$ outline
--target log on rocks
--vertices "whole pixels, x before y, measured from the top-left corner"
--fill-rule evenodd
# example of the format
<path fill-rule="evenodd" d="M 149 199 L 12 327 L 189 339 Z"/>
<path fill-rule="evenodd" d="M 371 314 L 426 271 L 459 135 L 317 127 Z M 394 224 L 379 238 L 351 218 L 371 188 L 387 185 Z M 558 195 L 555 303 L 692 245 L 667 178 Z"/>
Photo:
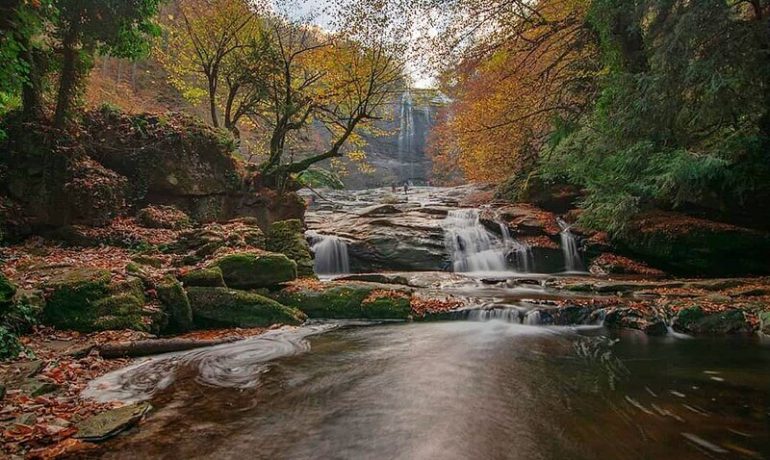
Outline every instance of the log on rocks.
<path fill-rule="evenodd" d="M 233 342 L 240 339 L 236 337 L 221 338 L 223 339 L 205 340 L 176 338 L 164 339 L 153 339 L 105 344 L 98 347 L 98 351 L 103 358 L 110 359 L 132 357 L 139 357 L 172 352 L 183 351 Z"/>

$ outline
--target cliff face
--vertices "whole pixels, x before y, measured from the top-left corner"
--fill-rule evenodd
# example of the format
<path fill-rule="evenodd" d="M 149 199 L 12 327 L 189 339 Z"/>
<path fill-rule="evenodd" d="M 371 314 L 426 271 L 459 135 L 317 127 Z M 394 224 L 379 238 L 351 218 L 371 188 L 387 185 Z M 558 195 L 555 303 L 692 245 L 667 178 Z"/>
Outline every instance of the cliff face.
<path fill-rule="evenodd" d="M 304 204 L 294 193 L 278 194 L 261 186 L 258 175 L 252 171 L 234 154 L 235 146 L 229 135 L 187 118 L 177 116 L 125 115 L 117 111 L 101 110 L 85 113 L 79 132 L 56 139 L 45 139 L 45 129 L 19 127 L 5 147 L 8 153 L 0 158 L 0 213 L 8 234 L 22 236 L 39 230 L 75 224 L 94 226 L 106 225 L 115 217 L 129 215 L 147 205 L 167 205 L 176 207 L 198 222 L 221 221 L 244 216 L 256 218 L 260 226 L 266 228 L 274 221 L 289 218 L 303 218 Z"/>

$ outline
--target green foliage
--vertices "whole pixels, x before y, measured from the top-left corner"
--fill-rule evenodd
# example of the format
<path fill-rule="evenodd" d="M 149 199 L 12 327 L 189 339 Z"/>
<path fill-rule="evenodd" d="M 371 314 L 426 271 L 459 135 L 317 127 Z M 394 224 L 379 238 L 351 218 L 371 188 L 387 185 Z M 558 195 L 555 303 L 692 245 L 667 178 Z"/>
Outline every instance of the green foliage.
<path fill-rule="evenodd" d="M 557 125 L 543 156 L 542 171 L 545 177 L 565 179 L 587 190 L 582 217 L 584 224 L 618 233 L 623 231 L 629 218 L 638 212 L 653 208 L 676 208 L 682 206 L 707 206 L 718 212 L 730 206 L 738 207 L 750 200 L 760 203 L 770 197 L 770 154 L 766 121 L 770 88 L 770 60 L 768 54 L 767 19 L 758 22 L 747 13 L 720 0 L 681 3 L 664 0 L 640 0 L 630 3 L 617 0 L 595 0 L 588 19 L 599 35 L 606 68 L 593 108 L 577 127 Z"/>
<path fill-rule="evenodd" d="M 0 326 L 0 361 L 17 357 L 24 349 L 17 336 L 3 326 Z"/>
<path fill-rule="evenodd" d="M 316 188 L 317 187 L 326 187 L 338 190 L 343 189 L 345 187 L 343 183 L 336 174 L 327 170 L 315 168 L 306 170 L 296 176 L 296 180 L 302 185 Z"/>

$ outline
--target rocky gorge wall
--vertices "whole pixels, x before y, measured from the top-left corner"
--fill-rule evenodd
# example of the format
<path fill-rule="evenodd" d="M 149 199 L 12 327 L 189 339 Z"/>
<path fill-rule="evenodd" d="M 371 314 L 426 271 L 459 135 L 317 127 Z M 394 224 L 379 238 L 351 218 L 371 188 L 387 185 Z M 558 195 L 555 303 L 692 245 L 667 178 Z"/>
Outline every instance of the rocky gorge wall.
<path fill-rule="evenodd" d="M 71 225 L 104 226 L 117 216 L 132 215 L 142 208 L 151 205 L 174 206 L 197 222 L 223 221 L 238 217 L 254 217 L 263 229 L 275 221 L 292 218 L 303 219 L 304 204 L 292 191 L 280 194 L 261 185 L 259 175 L 236 156 L 234 143 L 228 134 L 182 116 L 128 115 L 107 109 L 86 113 L 79 131 L 65 136 L 46 131 L 44 127 L 18 126 L 11 132 L 4 148 L 8 154 L 0 156 L 0 215 L 6 235 L 22 237 L 35 232 Z"/>

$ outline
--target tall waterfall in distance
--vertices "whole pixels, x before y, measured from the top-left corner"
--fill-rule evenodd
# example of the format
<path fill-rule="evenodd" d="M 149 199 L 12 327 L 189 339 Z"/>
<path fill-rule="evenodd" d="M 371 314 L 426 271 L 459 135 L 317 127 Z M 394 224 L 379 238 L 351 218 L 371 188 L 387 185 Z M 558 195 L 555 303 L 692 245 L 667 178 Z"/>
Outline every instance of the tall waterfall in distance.
<path fill-rule="evenodd" d="M 565 262 L 565 270 L 569 272 L 583 272 L 585 269 L 578 247 L 577 240 L 574 235 L 570 230 L 570 226 L 563 219 L 556 219 L 561 229 L 560 235 L 561 239 L 561 245 Z"/>
<path fill-rule="evenodd" d="M 478 209 L 458 209 L 449 212 L 443 224 L 445 235 L 445 244 L 453 262 L 454 272 L 499 272 L 507 270 L 506 251 L 504 244 L 493 235 L 480 223 Z"/>
<path fill-rule="evenodd" d="M 311 249 L 314 253 L 314 266 L 316 274 L 323 275 L 346 274 L 350 272 L 350 268 L 348 250 L 346 242 L 337 236 L 329 235 L 322 235 L 313 233 L 309 235 L 312 242 Z"/>
<path fill-rule="evenodd" d="M 416 147 L 415 140 L 415 125 L 413 103 L 412 95 L 410 91 L 406 91 L 401 98 L 401 103 L 399 119 L 398 156 L 402 169 L 399 173 L 399 179 L 403 182 L 409 181 L 415 179 L 415 159 L 413 153 Z"/>

